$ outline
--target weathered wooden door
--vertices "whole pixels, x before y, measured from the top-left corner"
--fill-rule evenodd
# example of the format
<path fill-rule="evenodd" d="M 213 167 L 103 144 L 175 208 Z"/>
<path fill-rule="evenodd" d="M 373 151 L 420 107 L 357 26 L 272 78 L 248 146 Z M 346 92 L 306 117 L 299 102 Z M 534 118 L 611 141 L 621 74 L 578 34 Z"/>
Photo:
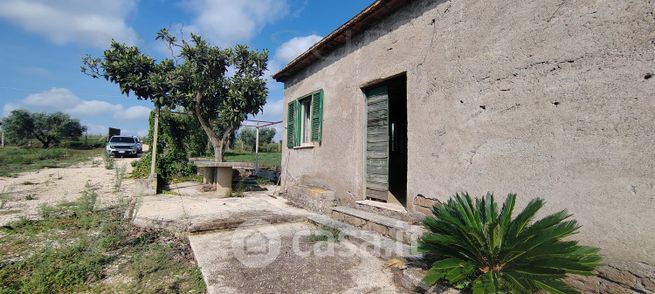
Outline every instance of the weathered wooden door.
<path fill-rule="evenodd" d="M 389 98 L 387 86 L 381 86 L 366 91 L 367 118 L 366 147 L 366 197 L 379 200 L 386 201 L 388 196 L 389 186 Z"/>

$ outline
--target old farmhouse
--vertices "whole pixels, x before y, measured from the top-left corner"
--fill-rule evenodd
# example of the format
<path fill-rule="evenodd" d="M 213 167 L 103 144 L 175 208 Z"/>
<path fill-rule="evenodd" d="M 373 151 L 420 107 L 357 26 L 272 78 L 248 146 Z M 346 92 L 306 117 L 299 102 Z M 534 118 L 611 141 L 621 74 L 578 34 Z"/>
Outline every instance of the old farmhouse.
<path fill-rule="evenodd" d="M 585 244 L 600 247 L 606 263 L 630 275 L 625 280 L 606 278 L 631 290 L 648 289 L 641 279 L 655 271 L 655 116 L 655 2 L 646 0 L 622 1 L 598 0 L 513 0 L 491 1 L 469 0 L 378 0 L 305 52 L 273 76 L 285 84 L 285 145 L 282 162 L 282 184 L 289 199 L 311 209 L 330 214 L 334 210 L 354 214 L 360 211 L 406 219 L 429 213 L 432 203 L 443 202 L 456 192 L 467 191 L 478 196 L 492 190 L 498 197 L 516 191 L 522 204 L 537 196 L 547 200 L 546 212 L 568 209 L 583 226 L 579 238 Z"/>

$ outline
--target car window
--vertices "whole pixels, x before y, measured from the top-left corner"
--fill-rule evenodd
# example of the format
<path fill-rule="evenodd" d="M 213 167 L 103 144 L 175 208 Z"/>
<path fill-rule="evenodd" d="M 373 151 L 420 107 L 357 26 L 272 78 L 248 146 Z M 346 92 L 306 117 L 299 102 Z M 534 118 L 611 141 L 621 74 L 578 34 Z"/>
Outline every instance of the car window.
<path fill-rule="evenodd" d="M 112 137 L 110 140 L 111 143 L 135 143 L 134 138 L 128 137 Z"/>

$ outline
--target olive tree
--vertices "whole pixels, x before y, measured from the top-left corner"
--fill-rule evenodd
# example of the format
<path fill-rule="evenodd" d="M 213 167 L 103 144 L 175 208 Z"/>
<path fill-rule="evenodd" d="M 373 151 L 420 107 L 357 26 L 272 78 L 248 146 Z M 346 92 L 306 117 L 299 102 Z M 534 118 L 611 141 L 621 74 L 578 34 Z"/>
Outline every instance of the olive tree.
<path fill-rule="evenodd" d="M 268 50 L 260 52 L 243 45 L 237 45 L 232 48 L 220 48 L 209 44 L 197 34 L 190 34 L 190 41 L 183 40 L 179 41 L 166 30 L 162 28 L 155 38 L 163 41 L 171 50 L 178 49 L 179 55 L 174 59 L 167 58 L 159 61 L 140 52 L 138 48 L 112 41 L 110 48 L 104 51 L 104 58 L 92 58 L 88 56 L 83 59 L 82 71 L 96 78 L 101 77 L 119 85 L 124 94 L 134 93 L 138 99 L 148 99 L 153 101 L 157 107 L 180 108 L 189 113 L 196 119 L 209 139 L 214 151 L 214 156 L 217 161 L 223 161 L 223 149 L 235 129 L 250 115 L 255 115 L 263 109 L 268 92 L 264 75 L 267 68 Z M 215 130 L 222 130 L 218 134 Z"/>
<path fill-rule="evenodd" d="M 35 139 L 42 143 L 43 148 L 48 148 L 52 145 L 58 145 L 64 139 L 77 139 L 86 131 L 86 127 L 81 125 L 79 121 L 61 112 L 49 113 L 31 113 L 25 110 L 19 109 L 12 111 L 9 115 L 2 120 L 2 126 L 8 137 L 15 143 L 20 145 L 32 139 Z"/>

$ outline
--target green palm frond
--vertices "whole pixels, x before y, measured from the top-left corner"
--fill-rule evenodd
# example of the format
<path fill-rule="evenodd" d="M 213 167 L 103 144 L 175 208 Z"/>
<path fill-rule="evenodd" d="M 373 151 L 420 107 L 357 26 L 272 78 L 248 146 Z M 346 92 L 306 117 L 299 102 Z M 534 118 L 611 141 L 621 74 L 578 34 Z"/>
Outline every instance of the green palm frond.
<path fill-rule="evenodd" d="M 469 281 L 474 294 L 483 293 L 532 293 L 540 290 L 552 293 L 579 293 L 561 280 L 568 274 L 592 275 L 595 268 L 600 265 L 599 249 L 578 245 L 578 241 L 564 240 L 577 233 L 580 227 L 567 211 L 560 211 L 535 221 L 535 216 L 544 205 L 543 199 L 534 199 L 512 219 L 516 201 L 516 194 L 508 195 L 500 210 L 491 193 L 487 193 L 484 197 L 474 199 L 466 193 L 454 195 L 446 204 L 432 206 L 433 216 L 426 217 L 423 222 L 427 232 L 420 239 L 418 249 L 434 262 L 423 280 L 429 285 L 442 281 L 456 284 Z"/>

